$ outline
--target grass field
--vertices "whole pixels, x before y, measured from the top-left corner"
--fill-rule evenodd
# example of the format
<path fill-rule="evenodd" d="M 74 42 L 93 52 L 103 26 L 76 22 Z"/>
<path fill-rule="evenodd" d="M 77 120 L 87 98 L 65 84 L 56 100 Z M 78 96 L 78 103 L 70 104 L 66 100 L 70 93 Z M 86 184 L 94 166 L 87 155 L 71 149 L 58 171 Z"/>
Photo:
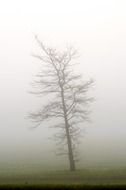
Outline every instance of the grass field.
<path fill-rule="evenodd" d="M 68 189 L 73 190 L 71 189 L 76 190 L 96 190 L 94 189 L 103 190 L 109 190 L 107 189 L 111 190 L 110 189 L 114 190 L 115 188 L 115 190 L 119 189 L 122 190 L 126 189 L 126 185 L 83 185 L 85 184 L 81 185 L 83 184 L 79 185 L 80 184 L 76 185 L 63 185 L 65 184 L 59 185 L 60 184 L 56 185 L 52 184 L 53 185 L 23 185 L 19 184 L 21 185 L 17 184 L 19 185 L 0 185 L 0 189 L 9 189 L 7 190 L 12 189 L 10 190 L 15 189 L 36 189 L 34 190 L 41 189 L 46 189 L 55 190 L 53 189 L 59 190 L 57 189 L 61 190 L 59 189 L 64 190 L 70 190 Z"/>
<path fill-rule="evenodd" d="M 94 185 L 126 185 L 126 169 L 121 168 L 111 169 L 88 169 L 78 170 L 74 172 L 72 172 L 64 170 L 51 170 L 47 170 L 43 171 L 41 167 L 35 168 L 30 167 L 28 168 L 22 168 L 14 167 L 16 168 L 12 168 L 0 169 L 0 185 L 5 185 L 3 184 L 10 185 L 16 185 L 18 184 L 27 186 L 32 185 L 46 185 L 44 184 L 51 185 L 58 185 L 56 184 L 62 185 L 60 184 L 69 185 Z"/>

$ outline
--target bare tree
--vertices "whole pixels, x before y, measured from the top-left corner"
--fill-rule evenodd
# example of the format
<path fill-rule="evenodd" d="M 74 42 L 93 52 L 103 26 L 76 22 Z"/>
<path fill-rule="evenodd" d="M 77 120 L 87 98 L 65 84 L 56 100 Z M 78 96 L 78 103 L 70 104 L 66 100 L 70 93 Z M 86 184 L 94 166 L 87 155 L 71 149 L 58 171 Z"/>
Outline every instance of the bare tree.
<path fill-rule="evenodd" d="M 81 79 L 81 75 L 75 74 L 73 71 L 74 65 L 74 61 L 76 57 L 77 52 L 72 48 L 67 48 L 64 52 L 59 52 L 53 48 L 47 48 L 36 36 L 36 40 L 41 50 L 41 55 L 32 55 L 41 61 L 42 67 L 40 73 L 36 75 L 37 79 L 33 83 L 34 88 L 35 86 L 35 91 L 30 93 L 37 94 L 41 96 L 48 95 L 52 94 L 52 100 L 50 101 L 37 112 L 29 114 L 30 119 L 37 123 L 37 127 L 39 124 L 40 126 L 43 121 L 52 119 L 56 118 L 57 123 L 53 127 L 59 128 L 59 133 L 55 135 L 55 138 L 59 140 L 60 144 L 62 143 L 62 149 L 66 144 L 67 148 L 67 152 L 61 152 L 61 154 L 67 154 L 69 159 L 70 171 L 74 171 L 75 169 L 76 147 L 79 140 L 81 129 L 80 131 L 79 123 L 89 120 L 89 112 L 88 107 L 89 103 L 94 99 L 87 97 L 87 93 L 89 89 L 93 84 L 93 80 L 83 81 Z"/>

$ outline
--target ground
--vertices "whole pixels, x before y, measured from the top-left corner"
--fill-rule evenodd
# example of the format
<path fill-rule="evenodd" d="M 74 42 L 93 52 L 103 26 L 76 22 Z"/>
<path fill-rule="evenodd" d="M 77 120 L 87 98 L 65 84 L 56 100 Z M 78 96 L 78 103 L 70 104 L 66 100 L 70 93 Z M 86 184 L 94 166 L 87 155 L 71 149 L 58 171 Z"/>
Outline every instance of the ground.
<path fill-rule="evenodd" d="M 89 189 L 94 187 L 99 186 L 103 188 L 104 184 L 106 186 L 114 185 L 114 187 L 120 186 L 126 189 L 126 168 L 100 169 L 87 169 L 87 168 L 75 171 L 76 172 L 72 172 L 65 170 L 44 170 L 40 167 L 35 168 L 29 167 L 31 168 L 20 168 L 17 167 L 13 168 L 8 168 L 4 169 L 4 168 L 0 170 L 0 187 L 4 187 L 8 185 L 12 187 L 16 186 L 25 187 L 34 187 L 32 186 L 39 188 L 44 185 L 46 185 L 49 187 L 55 187 L 55 190 L 57 185 L 65 185 L 64 188 L 65 190 L 65 187 L 69 186 L 69 190 L 71 185 L 76 189 L 77 185 L 79 187 L 85 186 L 87 187 L 83 189 Z"/>

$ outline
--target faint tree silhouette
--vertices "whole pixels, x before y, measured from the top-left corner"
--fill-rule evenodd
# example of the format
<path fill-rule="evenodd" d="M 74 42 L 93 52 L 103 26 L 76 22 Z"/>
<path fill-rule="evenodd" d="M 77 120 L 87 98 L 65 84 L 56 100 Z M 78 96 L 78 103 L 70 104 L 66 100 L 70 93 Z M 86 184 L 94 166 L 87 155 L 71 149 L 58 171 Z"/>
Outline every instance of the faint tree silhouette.
<path fill-rule="evenodd" d="M 38 44 L 41 49 L 41 55 L 34 54 L 33 56 L 41 61 L 42 67 L 40 73 L 36 75 L 36 80 L 34 80 L 33 85 L 35 87 L 35 91 L 30 92 L 41 96 L 53 94 L 51 101 L 47 102 L 45 106 L 44 106 L 37 112 L 29 114 L 29 118 L 33 121 L 37 123 L 36 127 L 37 126 L 41 125 L 42 122 L 49 119 L 49 120 L 54 118 L 59 118 L 59 120 L 57 119 L 57 124 L 52 126 L 59 129 L 59 133 L 55 135 L 56 141 L 57 139 L 61 147 L 59 154 L 67 154 L 69 159 L 70 171 L 74 171 L 76 169 L 75 164 L 77 154 L 77 145 L 79 142 L 81 131 L 79 125 L 79 123 L 89 120 L 89 113 L 88 104 L 94 100 L 92 97 L 87 97 L 87 93 L 90 87 L 93 85 L 94 81 L 91 79 L 87 81 L 82 81 L 82 76 L 74 73 L 73 69 L 75 64 L 74 61 L 78 52 L 72 47 L 68 48 L 64 51 L 60 52 L 53 48 L 49 48 L 43 45 L 43 43 L 35 36 L 36 40 Z M 67 152 L 62 148 L 67 146 Z"/>

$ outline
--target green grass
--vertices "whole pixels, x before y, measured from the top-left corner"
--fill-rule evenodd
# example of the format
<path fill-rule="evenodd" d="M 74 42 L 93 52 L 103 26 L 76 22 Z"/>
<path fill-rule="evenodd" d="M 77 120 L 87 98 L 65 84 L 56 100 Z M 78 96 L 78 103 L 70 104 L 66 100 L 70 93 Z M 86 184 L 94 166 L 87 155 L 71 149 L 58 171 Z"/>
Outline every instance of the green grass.
<path fill-rule="evenodd" d="M 58 185 L 60 184 L 56 185 L 52 184 L 51 185 L 47 184 L 48 185 L 44 184 L 46 185 L 20 185 L 22 184 L 18 185 L 14 185 L 10 184 L 11 185 L 0 185 L 0 189 L 9 189 L 7 190 L 12 189 L 10 190 L 17 189 L 21 190 L 24 189 L 32 189 L 30 190 L 35 189 L 47 189 L 54 190 L 54 189 L 58 190 L 62 189 L 60 190 L 69 190 L 67 189 L 73 190 L 71 189 L 76 190 L 96 190 L 94 189 L 101 190 L 109 190 L 107 189 L 111 190 L 110 189 L 114 190 L 115 188 L 115 190 L 119 189 L 123 190 L 126 189 L 126 185 L 81 185 L 83 184 L 79 185 L 63 185 L 65 184 Z"/>
<path fill-rule="evenodd" d="M 32 168 L 20 168 L 0 169 L 0 185 L 9 184 L 16 185 L 18 184 L 27 186 L 32 185 L 45 185 L 43 184 L 54 185 L 60 184 L 69 185 L 96 185 L 126 185 L 126 169 L 88 169 L 78 170 L 74 172 L 56 170 L 58 171 L 43 171 L 41 167 L 35 168 L 30 167 Z"/>

